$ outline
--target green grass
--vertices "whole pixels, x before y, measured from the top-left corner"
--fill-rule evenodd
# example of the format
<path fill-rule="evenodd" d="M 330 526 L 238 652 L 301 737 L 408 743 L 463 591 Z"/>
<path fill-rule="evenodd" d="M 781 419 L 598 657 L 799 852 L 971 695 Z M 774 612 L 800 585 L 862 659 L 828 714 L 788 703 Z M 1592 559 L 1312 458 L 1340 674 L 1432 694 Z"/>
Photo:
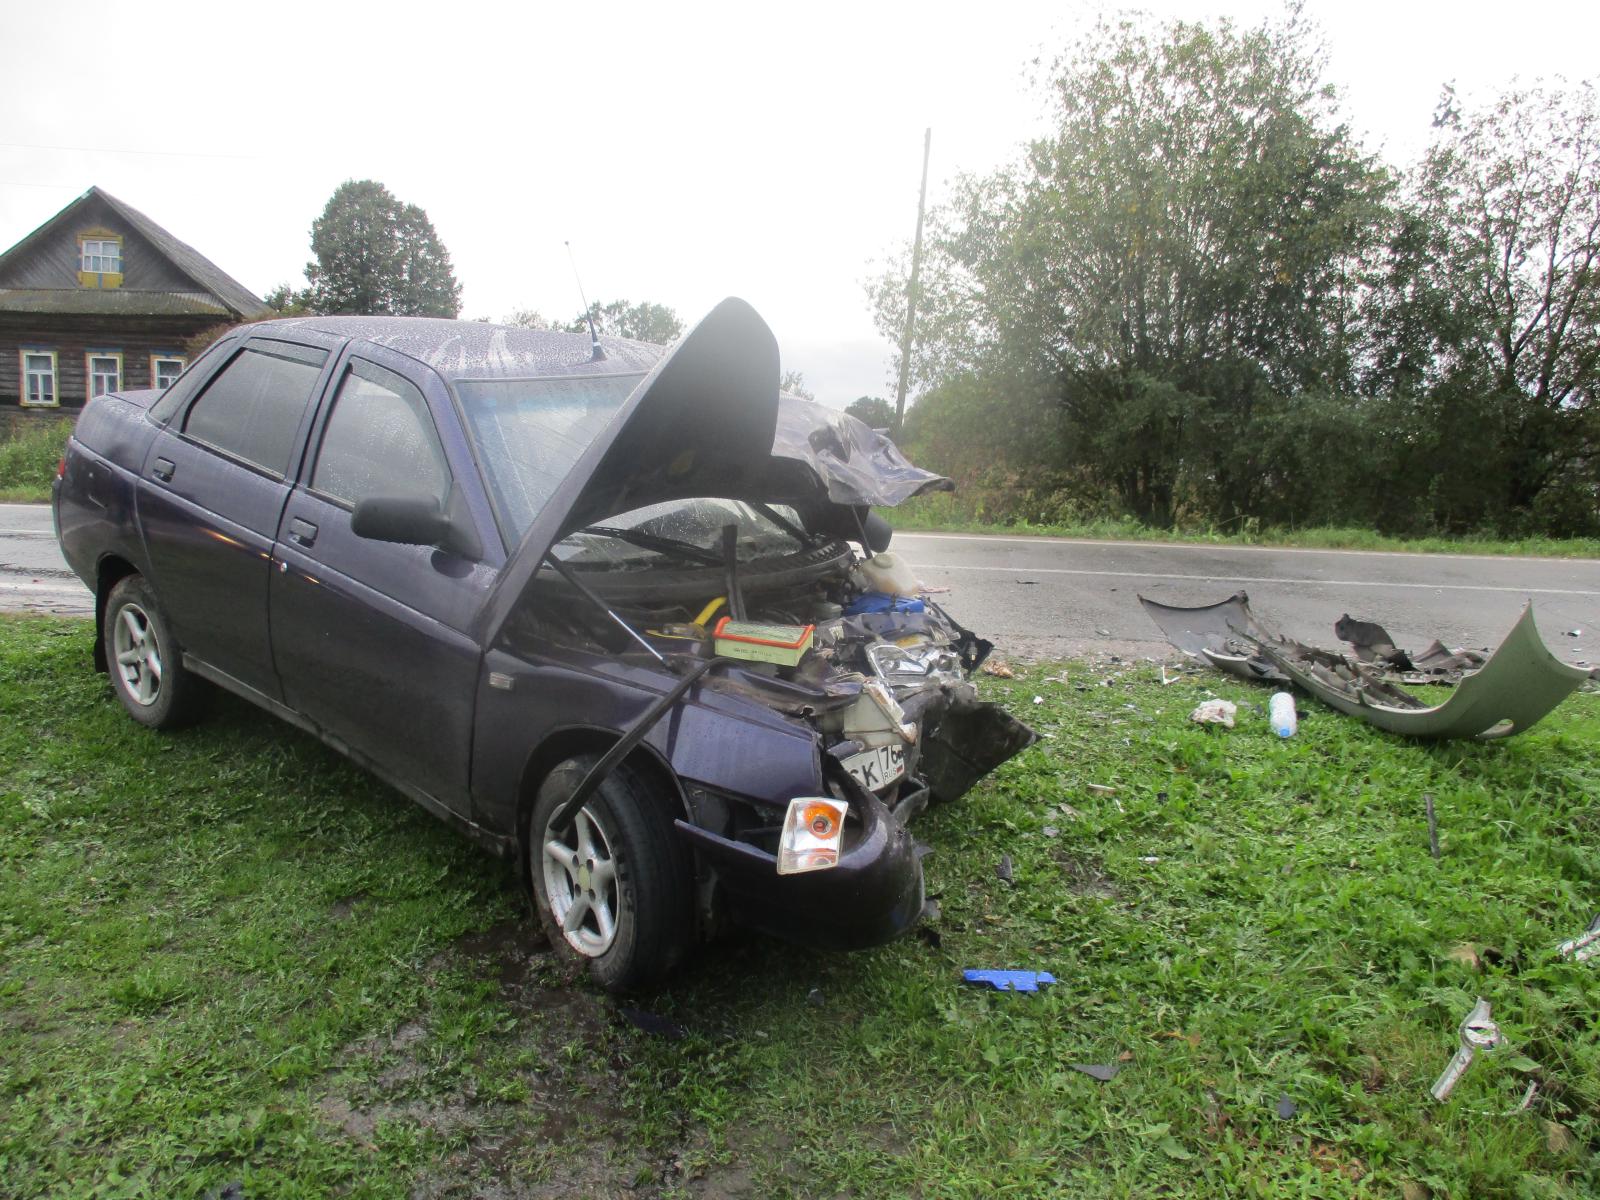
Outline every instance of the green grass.
<path fill-rule="evenodd" d="M 49 499 L 50 487 L 71 428 L 70 422 L 64 420 L 38 419 L 24 422 L 9 434 L 0 433 L 0 502 L 43 502 Z"/>
<path fill-rule="evenodd" d="M 1499 745 L 1411 745 L 1321 708 L 1303 711 L 1300 735 L 1281 743 L 1265 728 L 1265 691 L 1207 674 L 1164 687 L 1148 666 L 1050 665 L 983 682 L 1046 736 L 964 800 L 922 818 L 937 935 L 843 957 L 742 937 L 705 951 L 663 992 L 636 1002 L 686 1028 L 682 1041 L 649 1036 L 620 1021 L 610 1002 L 559 974 L 525 938 L 513 873 L 310 740 L 228 700 L 198 729 L 160 736 L 129 723 L 91 668 L 83 623 L 4 619 L 0 631 L 0 1191 L 7 1195 L 196 1197 L 237 1178 L 249 1197 L 542 1195 L 1418 1197 L 1587 1197 L 1600 1191 L 1600 962 L 1562 962 L 1551 949 L 1600 909 L 1600 699 L 1580 693 L 1529 734 Z M 1474 995 L 1489 998 L 1510 1045 L 1475 1065 L 1446 1106 L 1427 1097 Z M 968 966 L 1049 969 L 1063 982 L 1036 995 L 999 995 L 959 984 Z M 1194 727 L 1186 714 L 1208 690 L 1242 702 L 1237 730 Z M 1437 798 L 1443 856 L 1429 858 L 1422 793 Z M 1121 1073 L 1105 1084 L 1070 1069 L 1073 1063 L 1118 1063 Z M 1530 1078 L 1541 1086 L 1530 1112 L 1503 1116 Z M 1014 883 L 996 878 L 1001 855 L 1012 857 Z"/>
<path fill-rule="evenodd" d="M 1306 528 L 1262 527 L 1252 520 L 1242 529 L 1210 525 L 1172 528 L 1152 527 L 1131 517 L 1086 519 L 1064 523 L 1030 519 L 1005 507 L 988 507 L 980 490 L 976 493 L 937 493 L 911 500 L 887 514 L 895 528 L 911 532 L 950 532 L 1035 535 L 1097 540 L 1170 542 L 1301 548 L 1573 558 L 1600 558 L 1600 538 L 1578 538 L 1467 536 L 1396 537 L 1361 528 L 1318 527 Z"/>

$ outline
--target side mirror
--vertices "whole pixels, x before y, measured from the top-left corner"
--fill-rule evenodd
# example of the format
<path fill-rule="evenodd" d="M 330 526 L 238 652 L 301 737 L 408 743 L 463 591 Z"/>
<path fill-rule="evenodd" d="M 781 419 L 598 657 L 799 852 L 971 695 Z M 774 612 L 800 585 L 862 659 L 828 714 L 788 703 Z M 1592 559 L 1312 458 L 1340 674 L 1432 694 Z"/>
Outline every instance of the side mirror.
<path fill-rule="evenodd" d="M 375 496 L 358 501 L 351 516 L 351 529 L 357 536 L 371 540 L 411 545 L 434 546 L 467 556 L 476 539 L 462 533 L 434 499 L 418 496 Z"/>

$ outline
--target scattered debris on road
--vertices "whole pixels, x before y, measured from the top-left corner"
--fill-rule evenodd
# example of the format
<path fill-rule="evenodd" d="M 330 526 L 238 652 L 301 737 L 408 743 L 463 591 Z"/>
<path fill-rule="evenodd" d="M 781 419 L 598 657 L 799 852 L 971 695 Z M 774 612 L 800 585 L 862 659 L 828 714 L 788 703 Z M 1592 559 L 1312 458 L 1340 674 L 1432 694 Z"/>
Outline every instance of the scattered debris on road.
<path fill-rule="evenodd" d="M 1069 1068 L 1082 1073 L 1101 1082 L 1109 1082 L 1119 1073 L 1120 1067 L 1115 1064 L 1089 1064 L 1069 1063 Z"/>
<path fill-rule="evenodd" d="M 1306 645 L 1269 629 L 1250 611 L 1247 594 L 1241 591 L 1219 603 L 1191 608 L 1176 607 L 1139 597 L 1147 612 L 1175 647 L 1224 671 L 1249 680 L 1295 684 L 1334 709 L 1358 717 L 1388 732 L 1423 738 L 1499 738 L 1522 732 L 1544 717 L 1589 678 L 1587 672 L 1559 661 L 1538 635 L 1530 604 L 1497 650 L 1477 670 L 1453 666 L 1425 682 L 1460 681 L 1444 704 L 1430 705 L 1398 687 L 1374 663 Z M 1373 653 L 1389 639 L 1379 626 L 1345 619 L 1346 631 L 1377 640 L 1360 643 Z M 1418 661 L 1432 661 L 1433 647 Z M 1456 655 L 1463 664 L 1471 657 Z"/>

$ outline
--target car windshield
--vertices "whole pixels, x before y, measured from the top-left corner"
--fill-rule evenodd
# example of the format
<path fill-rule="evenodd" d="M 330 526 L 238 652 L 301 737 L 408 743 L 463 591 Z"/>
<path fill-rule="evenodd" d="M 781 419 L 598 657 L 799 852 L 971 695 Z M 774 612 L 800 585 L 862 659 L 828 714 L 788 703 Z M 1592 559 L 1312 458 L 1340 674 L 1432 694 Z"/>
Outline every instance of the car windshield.
<path fill-rule="evenodd" d="M 600 568 L 670 561 L 687 565 L 708 565 L 722 562 L 723 528 L 731 524 L 737 528 L 737 556 L 740 562 L 794 551 L 803 544 L 797 515 L 786 507 L 754 506 L 746 502 L 722 498 L 693 498 L 649 505 L 612 518 L 569 535 L 554 546 L 554 553 L 566 563 Z"/>
<path fill-rule="evenodd" d="M 608 374 L 525 380 L 460 380 L 455 386 L 496 507 L 509 538 L 516 543 L 581 456 L 644 376 L 638 374 Z"/>

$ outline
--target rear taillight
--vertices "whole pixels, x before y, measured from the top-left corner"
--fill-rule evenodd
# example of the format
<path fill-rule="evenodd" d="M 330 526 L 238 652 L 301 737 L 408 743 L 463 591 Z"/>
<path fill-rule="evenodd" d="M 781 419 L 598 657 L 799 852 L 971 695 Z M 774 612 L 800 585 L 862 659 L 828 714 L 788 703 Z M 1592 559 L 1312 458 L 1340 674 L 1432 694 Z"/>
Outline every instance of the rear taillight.
<path fill-rule="evenodd" d="M 64 477 L 66 462 L 66 456 L 64 455 L 59 458 L 56 474 L 56 478 L 60 479 Z"/>

